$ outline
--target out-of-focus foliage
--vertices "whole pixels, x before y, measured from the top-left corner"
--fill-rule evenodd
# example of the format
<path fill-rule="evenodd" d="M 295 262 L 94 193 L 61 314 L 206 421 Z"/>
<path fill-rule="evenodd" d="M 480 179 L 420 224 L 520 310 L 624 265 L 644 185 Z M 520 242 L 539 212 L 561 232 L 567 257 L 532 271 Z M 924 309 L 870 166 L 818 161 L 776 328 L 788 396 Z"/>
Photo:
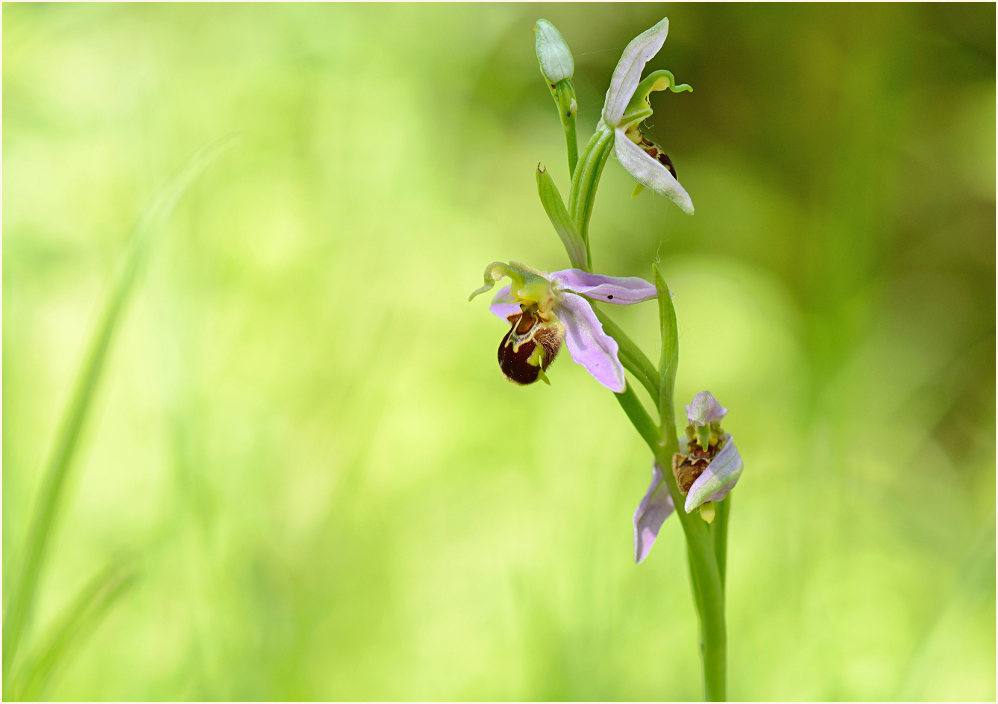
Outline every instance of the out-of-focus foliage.
<path fill-rule="evenodd" d="M 516 259 L 548 271 L 568 265 L 535 194 L 534 169 L 542 161 L 567 193 L 563 137 L 534 57 L 533 21 L 546 16 L 560 29 L 575 54 L 581 140 L 597 121 L 610 72 L 627 40 L 668 14 L 672 34 L 651 68 L 671 68 L 695 93 L 657 96 L 651 136 L 669 152 L 697 207 L 692 219 L 651 193 L 632 200 L 630 178 L 608 163 L 593 219 L 594 264 L 607 274 L 648 276 L 656 254 L 675 297 L 680 329 L 679 398 L 708 387 L 731 411 L 725 422 L 747 463 L 732 505 L 728 569 L 729 693 L 736 699 L 993 699 L 995 695 L 995 9 L 993 5 L 444 5 L 42 5 L 3 7 L 3 578 L 5 598 L 14 580 L 40 474 L 132 223 L 159 185 L 202 145 L 234 132 L 237 142 L 203 175 L 164 230 L 116 340 L 59 517 L 27 645 L 38 646 L 94 576 L 127 554 L 135 580 L 86 637 L 73 640 L 43 678 L 41 696 L 66 699 L 685 699 L 700 695 L 695 629 L 679 525 L 667 525 L 646 564 L 632 565 L 630 519 L 650 477 L 650 458 L 609 394 L 566 357 L 549 370 L 553 385 L 519 388 L 503 380 L 494 357 L 504 326 L 468 297 L 488 261 Z M 656 310 L 613 311 L 655 357 Z"/>

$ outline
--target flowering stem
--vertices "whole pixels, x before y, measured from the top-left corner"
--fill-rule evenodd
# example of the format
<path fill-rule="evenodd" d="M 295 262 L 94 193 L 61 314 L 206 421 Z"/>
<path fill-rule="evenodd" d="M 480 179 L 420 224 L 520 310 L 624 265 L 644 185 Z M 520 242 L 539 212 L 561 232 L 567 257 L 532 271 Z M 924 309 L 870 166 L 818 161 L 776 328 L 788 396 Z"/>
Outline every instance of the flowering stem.
<path fill-rule="evenodd" d="M 705 699 L 709 701 L 721 701 L 725 699 L 726 663 L 726 636 L 722 571 L 718 557 L 723 554 L 726 537 L 727 508 L 718 507 L 724 513 L 723 525 L 718 525 L 711 535 L 706 524 L 697 513 L 688 514 L 684 509 L 685 498 L 680 491 L 674 474 L 671 470 L 673 457 L 679 449 L 673 399 L 675 378 L 678 365 L 678 336 L 675 312 L 670 293 L 659 270 L 655 267 L 655 282 L 659 292 L 660 320 L 662 335 L 659 406 L 661 438 L 653 450 L 660 465 L 686 538 L 691 582 L 700 625 L 700 650 L 704 674 Z"/>
<path fill-rule="evenodd" d="M 568 209 L 571 217 L 586 246 L 587 255 L 590 251 L 588 229 L 596 191 L 603 168 L 613 146 L 614 132 L 601 120 L 583 152 L 573 174 Z M 591 268 L 591 254 L 587 260 Z"/>

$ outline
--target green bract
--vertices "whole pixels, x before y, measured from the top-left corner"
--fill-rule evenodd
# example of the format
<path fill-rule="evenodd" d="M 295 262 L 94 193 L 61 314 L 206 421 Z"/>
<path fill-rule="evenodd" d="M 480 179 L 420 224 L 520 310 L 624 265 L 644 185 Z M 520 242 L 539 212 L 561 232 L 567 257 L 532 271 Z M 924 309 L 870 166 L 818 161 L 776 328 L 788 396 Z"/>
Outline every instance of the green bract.
<path fill-rule="evenodd" d="M 538 165 L 536 176 L 539 196 L 543 207 L 566 250 L 573 266 L 585 270 L 589 270 L 589 257 L 586 244 L 571 218 L 552 178 L 542 166 Z"/>

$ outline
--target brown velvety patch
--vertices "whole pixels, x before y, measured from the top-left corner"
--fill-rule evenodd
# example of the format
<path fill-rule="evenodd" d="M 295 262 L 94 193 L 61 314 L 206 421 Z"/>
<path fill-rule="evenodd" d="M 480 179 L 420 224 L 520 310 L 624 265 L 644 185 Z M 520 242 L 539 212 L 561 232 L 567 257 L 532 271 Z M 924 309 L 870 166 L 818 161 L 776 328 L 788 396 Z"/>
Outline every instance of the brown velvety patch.
<path fill-rule="evenodd" d="M 536 306 L 525 307 L 519 315 L 512 315 L 508 318 L 512 326 L 501 341 L 498 351 L 498 359 L 500 367 L 506 377 L 515 382 L 524 385 L 536 382 L 542 370 L 546 370 L 553 361 L 560 349 L 564 334 L 562 325 L 556 321 L 546 322 L 538 316 Z M 539 345 L 542 350 L 540 367 L 529 362 Z"/>
<path fill-rule="evenodd" d="M 524 341 L 515 350 L 510 338 L 515 328 L 506 333 L 498 349 L 498 359 L 501 370 L 507 378 L 517 383 L 526 385 L 537 381 L 541 368 L 527 363 L 527 361 L 533 353 L 537 344 L 531 340 Z"/>
<path fill-rule="evenodd" d="M 705 452 L 692 438 L 689 445 L 689 455 L 675 454 L 673 458 L 673 472 L 680 490 L 684 495 L 688 493 L 689 489 L 694 482 L 708 467 L 713 458 L 717 455 L 719 449 L 718 445 L 710 445 Z"/>
<path fill-rule="evenodd" d="M 685 495 L 689 490 L 696 479 L 706 470 L 709 465 L 709 460 L 702 458 L 691 458 L 677 453 L 673 459 L 673 471 L 680 491 Z"/>

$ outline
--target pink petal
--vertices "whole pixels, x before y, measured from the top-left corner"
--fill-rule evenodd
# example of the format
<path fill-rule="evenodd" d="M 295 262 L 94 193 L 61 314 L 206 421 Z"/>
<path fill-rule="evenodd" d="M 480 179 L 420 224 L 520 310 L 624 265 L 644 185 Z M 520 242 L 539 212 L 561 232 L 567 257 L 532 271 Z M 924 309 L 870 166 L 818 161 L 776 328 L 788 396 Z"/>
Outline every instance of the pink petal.
<path fill-rule="evenodd" d="M 566 334 L 565 341 L 572 359 L 584 367 L 600 383 L 616 393 L 623 392 L 626 384 L 623 367 L 618 358 L 618 344 L 614 339 L 605 333 L 589 302 L 577 295 L 570 293 L 563 293 L 555 313 L 565 326 Z"/>
<path fill-rule="evenodd" d="M 690 513 L 698 507 L 708 501 L 720 501 L 726 496 L 738 481 L 743 470 L 743 461 L 729 434 L 724 436 L 723 446 L 704 471 L 691 485 L 686 498 L 684 508 L 686 512 Z"/>
<path fill-rule="evenodd" d="M 595 299 L 619 305 L 629 305 L 657 298 L 657 288 L 651 283 L 638 277 L 614 277 L 590 273 L 577 269 L 567 269 L 551 273 L 551 279 L 559 284 L 561 288 Z"/>
<path fill-rule="evenodd" d="M 614 152 L 619 162 L 639 183 L 652 190 L 671 199 L 685 212 L 690 215 L 694 215 L 694 206 L 688 193 L 665 166 L 650 156 L 639 146 L 629 139 L 621 129 L 616 129 L 614 139 Z"/>
<path fill-rule="evenodd" d="M 661 526 L 666 518 L 674 512 L 674 505 L 666 484 L 662 482 L 663 476 L 661 468 L 656 461 L 653 465 L 653 477 L 650 485 L 635 512 L 633 520 L 634 528 L 634 540 L 635 562 L 640 563 L 646 558 L 657 537 Z"/>
<path fill-rule="evenodd" d="M 611 126 L 617 126 L 640 81 L 645 65 L 659 52 L 668 35 L 669 23 L 666 18 L 633 39 L 624 50 L 612 76 L 610 86 L 607 93 L 602 114 L 604 121 Z"/>
<path fill-rule="evenodd" d="M 719 421 L 727 414 L 728 410 L 722 406 L 710 392 L 705 390 L 697 394 L 689 405 L 685 406 L 689 423 L 698 426 L 705 426 L 715 421 Z"/>
<path fill-rule="evenodd" d="M 499 289 L 490 305 L 489 310 L 495 315 L 505 321 L 510 314 L 518 314 L 521 312 L 520 305 L 512 300 L 510 293 L 511 286 L 507 285 Z"/>

